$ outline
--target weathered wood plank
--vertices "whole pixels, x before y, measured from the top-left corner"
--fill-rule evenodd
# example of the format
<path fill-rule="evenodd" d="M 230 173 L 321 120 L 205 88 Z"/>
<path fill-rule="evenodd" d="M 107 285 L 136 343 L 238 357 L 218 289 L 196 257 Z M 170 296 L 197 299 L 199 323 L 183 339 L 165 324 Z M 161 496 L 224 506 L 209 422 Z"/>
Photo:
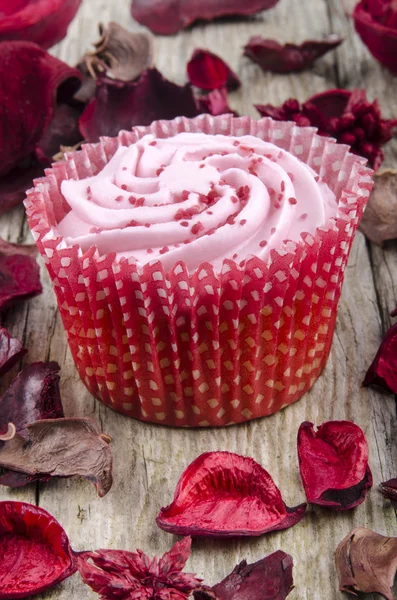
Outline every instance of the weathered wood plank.
<path fill-rule="evenodd" d="M 55 515 L 66 528 L 75 549 L 107 547 L 133 549 L 139 547 L 151 554 L 162 554 L 176 539 L 157 528 L 154 519 L 160 507 L 170 502 L 178 477 L 187 464 L 205 450 L 228 450 L 252 456 L 268 469 L 281 489 L 287 504 L 294 505 L 305 500 L 299 476 L 295 442 L 298 426 L 305 419 L 318 424 L 329 419 L 352 419 L 363 428 L 368 438 L 375 484 L 397 472 L 395 450 L 390 447 L 396 428 L 394 400 L 360 387 L 364 373 L 377 348 L 382 329 L 379 300 L 363 235 L 359 235 L 354 245 L 346 276 L 332 352 L 325 371 L 310 393 L 295 405 L 269 418 L 226 429 L 214 430 L 179 430 L 139 423 L 112 412 L 93 399 L 78 378 L 69 352 L 48 277 L 43 271 L 44 294 L 7 315 L 7 323 L 13 333 L 23 335 L 30 348 L 29 360 L 57 360 L 62 368 L 61 388 L 67 415 L 91 416 L 101 421 L 104 431 L 113 436 L 115 486 L 105 498 L 98 500 L 90 483 L 77 480 L 65 480 L 41 485 L 39 503 Z M 185 81 L 185 62 L 195 47 L 207 47 L 223 56 L 242 78 L 243 88 L 231 97 L 231 105 L 243 114 L 255 115 L 253 103 L 271 102 L 276 104 L 292 96 L 304 99 L 311 94 L 336 85 L 336 72 L 351 85 L 360 80 L 364 58 L 343 48 L 337 51 L 340 61 L 329 56 L 318 62 L 313 71 L 291 76 L 266 75 L 241 55 L 242 47 L 252 35 L 258 34 L 288 41 L 300 41 L 349 27 L 336 2 L 297 3 L 293 0 L 282 0 L 274 10 L 244 21 L 228 21 L 199 26 L 171 38 L 156 37 L 156 65 L 166 75 L 180 83 Z M 338 542 L 354 525 L 365 524 L 382 533 L 393 533 L 395 528 L 394 513 L 374 488 L 365 503 L 347 514 L 337 514 L 311 507 L 306 519 L 293 529 L 252 540 L 196 540 L 188 567 L 212 584 L 227 574 L 240 559 L 256 560 L 280 547 L 295 556 L 295 588 L 290 600 L 306 600 L 321 597 L 333 600 L 339 598 L 333 562 L 333 552 Z M 116 20 L 132 29 L 136 27 L 129 15 L 129 3 L 123 0 L 110 3 L 85 0 L 67 38 L 54 50 L 58 56 L 71 63 L 76 62 L 89 44 L 97 38 L 93 17 L 101 21 Z M 95 597 L 76 575 L 44 597 L 60 600 L 77 596 L 83 600 Z M 16 242 L 22 226 L 13 214 L 0 222 L 0 233 Z M 34 489 L 20 492 L 22 498 L 34 501 Z M 397 270 L 392 258 L 388 258 L 390 267 L 390 282 Z M 14 493 L 2 489 L 2 497 L 14 497 Z M 348 41 L 356 48 L 358 40 Z M 382 306 L 392 302 L 389 296 Z"/>

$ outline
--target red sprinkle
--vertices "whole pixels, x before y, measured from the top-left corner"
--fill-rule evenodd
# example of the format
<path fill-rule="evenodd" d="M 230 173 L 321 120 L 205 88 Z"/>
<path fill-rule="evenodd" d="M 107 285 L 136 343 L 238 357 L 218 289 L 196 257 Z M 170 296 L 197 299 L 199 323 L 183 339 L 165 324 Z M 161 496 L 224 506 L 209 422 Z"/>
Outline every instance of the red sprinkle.
<path fill-rule="evenodd" d="M 164 246 L 164 247 L 160 249 L 159 253 L 162 254 L 164 254 L 169 251 L 169 247 L 168 246 Z"/>
<path fill-rule="evenodd" d="M 205 164 L 202 164 L 198 167 L 201 169 L 205 167 Z"/>
<path fill-rule="evenodd" d="M 141 197 L 136 200 L 136 205 L 137 207 L 141 207 L 143 206 L 145 202 L 145 198 Z"/>
<path fill-rule="evenodd" d="M 121 189 L 125 191 L 126 189 L 127 191 L 127 185 L 123 184 L 121 185 Z"/>
<path fill-rule="evenodd" d="M 150 223 L 146 223 L 143 225 L 147 228 L 150 228 L 151 226 L 151 224 Z"/>
<path fill-rule="evenodd" d="M 87 194 L 90 194 L 91 192 L 91 187 L 89 186 L 88 185 L 86 190 Z"/>
<path fill-rule="evenodd" d="M 283 180 L 281 183 L 281 191 L 284 192 L 285 190 L 285 183 Z"/>
<path fill-rule="evenodd" d="M 184 227 L 188 227 L 189 226 L 189 222 L 187 221 L 182 221 L 181 220 L 180 225 Z"/>
<path fill-rule="evenodd" d="M 292 183 L 294 181 L 294 177 L 293 173 L 289 172 L 287 172 L 287 174 L 289 177 Z"/>
<path fill-rule="evenodd" d="M 153 251 L 151 248 L 148 248 L 147 250 L 147 254 L 148 252 L 149 254 L 154 252 Z"/>
<path fill-rule="evenodd" d="M 231 201 L 234 203 L 238 203 L 238 198 L 234 196 L 232 198 L 231 196 Z"/>
<path fill-rule="evenodd" d="M 139 225 L 139 223 L 135 220 L 131 220 L 128 224 L 128 226 L 132 226 L 133 227 Z"/>
<path fill-rule="evenodd" d="M 276 194 L 275 190 L 273 188 L 269 187 L 268 190 L 269 195 L 271 196 Z"/>
<path fill-rule="evenodd" d="M 155 141 L 150 142 L 149 145 L 151 146 L 155 146 L 157 143 L 157 141 L 153 140 Z"/>
<path fill-rule="evenodd" d="M 237 140 L 233 142 L 233 146 L 237 146 L 235 147 L 239 146 L 240 142 L 238 142 Z"/>
<path fill-rule="evenodd" d="M 306 219 L 308 215 L 307 213 L 303 213 L 299 218 L 300 220 L 304 220 Z"/>
<path fill-rule="evenodd" d="M 239 254 L 235 253 L 232 258 L 235 259 L 239 256 L 237 255 Z"/>
<path fill-rule="evenodd" d="M 123 196 L 121 194 L 119 197 L 118 195 L 115 199 L 115 201 L 116 201 L 118 202 L 123 200 Z"/>
<path fill-rule="evenodd" d="M 198 222 L 192 226 L 191 231 L 194 235 L 198 234 L 201 230 L 204 230 L 204 227 L 200 221 Z"/>
<path fill-rule="evenodd" d="M 250 189 L 248 185 L 244 186 L 241 186 L 237 191 L 237 195 L 241 202 L 242 201 L 247 201 L 249 196 Z"/>
<path fill-rule="evenodd" d="M 276 231 L 276 228 L 272 228 L 271 231 L 272 236 Z"/>
<path fill-rule="evenodd" d="M 157 176 L 159 176 L 164 170 L 164 168 L 162 167 L 158 169 L 157 168 L 156 175 Z"/>
<path fill-rule="evenodd" d="M 127 167 L 122 167 L 122 170 L 125 171 L 127 170 Z"/>
<path fill-rule="evenodd" d="M 242 219 L 241 221 L 240 219 L 240 225 L 245 225 L 247 221 L 246 219 Z"/>
<path fill-rule="evenodd" d="M 208 210 L 207 212 L 206 210 L 206 214 L 211 215 L 213 215 L 213 212 Z"/>
<path fill-rule="evenodd" d="M 102 231 L 103 230 L 97 227 L 93 227 L 90 229 L 90 233 L 101 233 Z"/>
<path fill-rule="evenodd" d="M 283 152 L 281 150 L 278 155 L 278 157 L 280 160 L 283 156 Z"/>
<path fill-rule="evenodd" d="M 136 198 L 132 196 L 131 195 L 128 199 L 131 204 L 134 205 L 135 205 L 136 201 Z"/>
<path fill-rule="evenodd" d="M 315 181 L 318 182 L 319 182 L 320 178 L 317 174 L 314 178 Z"/>
<path fill-rule="evenodd" d="M 297 202 L 296 198 L 292 197 L 290 197 L 289 199 L 288 197 L 288 202 L 292 205 L 298 204 L 297 203 Z"/>
<path fill-rule="evenodd" d="M 264 247 L 267 245 L 267 241 L 266 240 L 262 240 L 259 244 L 259 246 L 263 248 Z"/>
<path fill-rule="evenodd" d="M 183 190 L 181 195 L 182 201 L 183 201 L 187 200 L 190 194 L 191 193 L 187 190 Z"/>

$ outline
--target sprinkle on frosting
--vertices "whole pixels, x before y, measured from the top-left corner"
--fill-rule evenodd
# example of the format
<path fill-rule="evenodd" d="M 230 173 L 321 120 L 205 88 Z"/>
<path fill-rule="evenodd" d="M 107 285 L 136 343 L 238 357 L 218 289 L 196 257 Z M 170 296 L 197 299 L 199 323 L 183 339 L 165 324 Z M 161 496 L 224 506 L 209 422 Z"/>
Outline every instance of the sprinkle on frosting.
<path fill-rule="evenodd" d="M 157 259 L 168 269 L 181 259 L 192 272 L 202 261 L 210 261 L 220 270 L 224 259 L 244 259 L 253 254 L 266 261 L 271 250 L 281 247 L 284 240 L 298 241 L 303 232 L 313 233 L 331 217 L 336 215 L 337 207 L 335 196 L 310 167 L 288 152 L 252 136 L 235 137 L 197 133 L 182 133 L 166 139 L 154 139 L 153 135 L 147 135 L 130 147 L 120 147 L 101 173 L 83 180 L 66 180 L 62 182 L 62 193 L 71 210 L 58 225 L 58 230 L 68 245 L 79 244 L 84 251 L 95 245 L 101 254 L 115 252 L 120 256 L 133 257 L 141 264 Z"/>

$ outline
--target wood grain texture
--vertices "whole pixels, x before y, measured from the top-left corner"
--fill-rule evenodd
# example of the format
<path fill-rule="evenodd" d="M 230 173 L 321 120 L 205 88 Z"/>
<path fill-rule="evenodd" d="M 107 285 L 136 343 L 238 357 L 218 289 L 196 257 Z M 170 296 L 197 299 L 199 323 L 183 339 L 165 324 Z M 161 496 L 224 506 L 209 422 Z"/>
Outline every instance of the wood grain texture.
<path fill-rule="evenodd" d="M 81 480 L 63 480 L 17 491 L 0 488 L 0 497 L 36 502 L 48 510 L 63 524 L 76 550 L 101 548 L 142 549 L 150 554 L 163 554 L 177 539 L 157 528 L 155 518 L 160 507 L 169 503 L 181 471 L 198 455 L 207 450 L 228 450 L 252 456 L 270 472 L 290 506 L 305 501 L 299 475 L 295 439 L 300 422 L 310 420 L 317 424 L 330 419 L 351 419 L 362 427 L 368 438 L 374 485 L 365 503 L 353 511 L 337 514 L 318 507 L 310 507 L 306 518 L 293 529 L 254 539 L 195 541 L 188 567 L 211 585 L 224 577 L 242 559 L 254 561 L 280 548 L 294 556 L 295 589 L 290 596 L 291 600 L 340 600 L 332 555 L 340 540 L 356 525 L 368 526 L 383 534 L 396 535 L 395 513 L 375 488 L 382 481 L 397 474 L 395 399 L 361 387 L 363 376 L 375 353 L 383 333 L 390 323 L 388 313 L 397 303 L 397 250 L 394 242 L 382 250 L 367 244 L 362 234 L 357 234 L 346 273 L 332 351 L 325 371 L 313 388 L 301 401 L 268 418 L 225 429 L 181 430 L 140 423 L 117 414 L 93 399 L 78 378 L 66 341 L 50 282 L 42 267 L 43 295 L 10 310 L 6 316 L 6 324 L 14 335 L 20 336 L 30 349 L 24 363 L 40 360 L 57 360 L 61 366 L 61 391 L 67 415 L 92 417 L 99 420 L 105 432 L 113 436 L 114 470 L 114 487 L 104 499 L 97 498 L 93 486 Z M 208 48 L 224 57 L 241 78 L 244 86 L 230 97 L 231 106 L 243 114 L 255 116 L 254 103 L 279 103 L 290 97 L 303 99 L 316 92 L 339 85 L 365 87 L 370 97 L 378 96 L 386 115 L 397 115 L 397 82 L 376 63 L 356 35 L 346 14 L 347 0 L 311 0 L 307 2 L 281 0 L 275 9 L 245 20 L 228 20 L 194 27 L 173 37 L 155 37 L 155 64 L 168 78 L 184 83 L 186 62 L 195 47 Z M 242 56 L 242 47 L 252 35 L 297 42 L 331 33 L 346 35 L 346 41 L 336 52 L 319 61 L 311 71 L 289 76 L 263 74 L 257 66 Z M 132 30 L 140 27 L 129 16 L 129 0 L 85 0 L 65 40 L 53 50 L 56 55 L 73 65 L 97 37 L 96 22 L 115 20 Z M 0 219 L 0 235 L 12 241 L 29 241 L 22 208 L 18 207 Z M 84 600 L 97 597 L 75 576 L 39 598 L 62 600 L 77 598 Z M 392 166 L 397 153 L 396 143 L 388 150 L 387 165 Z M 2 383 L 3 390 L 11 379 L 10 375 Z"/>

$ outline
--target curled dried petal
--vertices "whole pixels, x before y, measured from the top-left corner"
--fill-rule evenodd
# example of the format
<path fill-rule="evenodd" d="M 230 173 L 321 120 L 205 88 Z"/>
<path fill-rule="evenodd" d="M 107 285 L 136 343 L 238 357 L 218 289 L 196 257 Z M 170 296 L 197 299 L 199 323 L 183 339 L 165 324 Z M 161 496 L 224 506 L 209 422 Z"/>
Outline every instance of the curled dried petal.
<path fill-rule="evenodd" d="M 170 0 L 132 0 L 131 11 L 133 18 L 150 29 L 155 33 L 166 35 L 173 34 L 187 27 L 197 20 L 203 20 L 210 21 L 219 17 L 231 15 L 241 16 L 254 14 L 263 10 L 269 9 L 276 5 L 278 0 L 238 0 L 181 0 L 177 2 Z"/>
<path fill-rule="evenodd" d="M 365 386 L 375 385 L 388 392 L 397 393 L 397 324 L 394 324 L 386 333 L 381 343 L 377 353 L 365 376 L 363 384 Z"/>
<path fill-rule="evenodd" d="M 59 523 L 44 509 L 23 502 L 5 501 L 0 503 L 0 598 L 6 599 L 25 598 L 44 591 L 64 580 L 75 572 L 77 568 L 76 559 L 65 532 Z"/>
<path fill-rule="evenodd" d="M 384 497 L 390 499 L 393 503 L 397 502 L 397 478 L 387 480 L 379 485 L 379 488 Z"/>
<path fill-rule="evenodd" d="M 356 6 L 353 13 L 353 17 L 356 30 L 364 43 L 375 58 L 395 74 L 397 74 L 397 66 L 395 58 L 397 53 L 397 11 L 394 3 L 390 0 L 380 0 L 378 3 L 371 0 L 361 0 Z"/>
<path fill-rule="evenodd" d="M 339 578 L 340 590 L 357 595 L 357 592 L 370 593 L 378 593 L 387 600 L 394 600 L 391 589 L 397 567 L 397 538 L 388 538 L 365 528 L 359 527 L 350 532 L 338 545 L 335 556 L 336 566 Z"/>
<path fill-rule="evenodd" d="M 374 175 L 374 186 L 360 224 L 360 229 L 366 237 L 376 244 L 381 245 L 386 241 L 397 238 L 397 170 L 393 169 L 386 169 L 378 171 Z"/>
<path fill-rule="evenodd" d="M 203 586 L 193 592 L 195 600 L 285 600 L 293 588 L 293 578 L 292 574 L 293 560 L 291 556 L 282 551 L 278 551 L 252 564 L 248 564 L 245 560 L 235 567 L 233 571 L 222 581 L 211 588 Z"/>
<path fill-rule="evenodd" d="M 11 337 L 8 331 L 4 328 L 0 328 L 0 376 L 4 375 L 8 371 L 27 353 L 27 349 L 23 347 L 22 343 L 19 339 Z"/>
<path fill-rule="evenodd" d="M 29 250 L 27 251 L 28 246 L 9 244 L 0 238 L 0 312 L 8 308 L 16 300 L 20 298 L 27 298 L 38 294 L 42 292 L 42 287 L 40 281 L 40 276 L 39 267 Z"/>
<path fill-rule="evenodd" d="M 236 89 L 241 86 L 241 82 L 239 78 L 230 68 L 224 60 L 215 54 L 207 50 L 197 49 L 194 52 L 187 65 L 187 72 L 189 80 L 196 87 L 206 90 L 213 90 L 224 87 L 231 89 Z"/>
<path fill-rule="evenodd" d="M 80 120 L 80 130 L 86 140 L 90 142 L 97 141 L 101 135 L 116 136 L 120 130 L 124 129 L 128 130 L 137 125 L 149 125 L 153 120 L 170 119 L 180 116 L 194 117 L 199 114 L 193 94 L 190 86 L 179 86 L 165 79 L 157 69 L 146 69 L 136 82 L 122 82 L 101 76 L 98 80 L 96 98 L 88 104 Z"/>
<path fill-rule="evenodd" d="M 0 41 L 7 40 L 26 40 L 36 43 L 46 50 L 66 37 L 68 26 L 76 14 L 82 0 L 26 0 L 20 3 L 13 0 L 0 0 L 0 11 L 1 15 L 0 26 Z"/>
<path fill-rule="evenodd" d="M 23 473 L 32 477 L 64 477 L 81 476 L 93 482 L 98 490 L 98 494 L 101 498 L 110 490 L 112 483 L 112 455 L 107 441 L 103 439 L 98 425 L 94 420 L 83 418 L 61 418 L 57 419 L 42 420 L 26 426 L 26 436 L 13 436 L 0 447 L 0 467 Z M 0 440 L 6 441 L 3 436 Z"/>
<path fill-rule="evenodd" d="M 118 550 L 102 550 L 81 553 L 78 559 L 78 568 L 83 581 L 88 585 L 105 600 L 156 599 L 184 600 L 188 598 L 193 590 L 201 583 L 194 575 L 182 571 L 190 554 L 191 538 L 187 537 L 173 545 L 175 546 L 161 558 L 150 558 L 139 549 L 135 553 Z"/>
<path fill-rule="evenodd" d="M 173 534 L 218 537 L 257 536 L 273 531 L 285 529 L 294 525 L 304 517 L 306 504 L 291 508 L 286 506 L 278 489 L 269 474 L 257 463 L 252 459 L 229 452 L 209 452 L 201 455 L 189 465 L 182 475 L 177 485 L 173 501 L 167 508 L 162 508 L 156 520 L 159 527 Z"/>
<path fill-rule="evenodd" d="M 322 40 L 309 40 L 297 45 L 292 43 L 288 43 L 283 45 L 276 41 L 271 39 L 266 39 L 260 36 L 255 36 L 250 39 L 244 50 L 244 55 L 251 59 L 259 65 L 263 71 L 270 71 L 276 73 L 289 73 L 302 71 L 311 67 L 316 60 L 337 47 L 342 43 L 343 38 L 335 34 L 331 34 Z"/>
<path fill-rule="evenodd" d="M 300 471 L 305 492 L 309 503 L 322 505 L 339 510 L 348 510 L 363 502 L 367 492 L 372 486 L 372 475 L 368 463 L 368 448 L 365 436 L 361 428 L 349 421 L 331 421 L 323 423 L 315 432 L 313 423 L 305 422 L 301 424 L 298 434 L 298 452 Z"/>

